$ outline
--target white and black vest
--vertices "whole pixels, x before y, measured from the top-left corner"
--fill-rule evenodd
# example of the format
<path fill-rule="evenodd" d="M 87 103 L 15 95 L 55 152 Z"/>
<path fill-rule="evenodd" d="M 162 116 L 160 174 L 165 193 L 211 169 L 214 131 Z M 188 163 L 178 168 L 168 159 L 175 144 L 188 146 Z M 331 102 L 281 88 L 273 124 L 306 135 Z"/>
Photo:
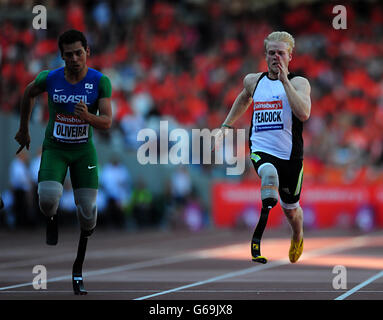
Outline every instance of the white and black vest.
<path fill-rule="evenodd" d="M 264 152 L 285 160 L 296 159 L 303 159 L 303 140 L 302 136 L 303 124 L 293 113 L 290 107 L 288 99 L 282 83 L 279 79 L 274 80 L 269 78 L 267 72 L 263 72 L 258 80 L 253 93 L 254 107 L 249 137 L 249 144 L 251 152 Z M 287 78 L 291 79 L 296 76 L 290 73 Z"/>

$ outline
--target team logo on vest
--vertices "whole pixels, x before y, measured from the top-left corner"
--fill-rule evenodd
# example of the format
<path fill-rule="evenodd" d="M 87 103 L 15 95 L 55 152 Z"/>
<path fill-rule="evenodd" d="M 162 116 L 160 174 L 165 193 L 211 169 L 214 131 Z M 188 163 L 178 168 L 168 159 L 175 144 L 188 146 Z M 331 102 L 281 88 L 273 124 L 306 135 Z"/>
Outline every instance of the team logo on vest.
<path fill-rule="evenodd" d="M 255 131 L 279 130 L 283 130 L 283 106 L 281 100 L 274 101 L 254 102 L 254 117 Z"/>
<path fill-rule="evenodd" d="M 53 135 L 55 139 L 61 142 L 68 143 L 83 143 L 88 141 L 89 129 L 89 124 L 82 120 L 72 115 L 66 115 L 58 113 L 56 115 L 54 126 Z"/>
<path fill-rule="evenodd" d="M 53 102 L 58 103 L 71 103 L 75 104 L 80 103 L 81 99 L 85 104 L 89 104 L 87 100 L 87 95 L 73 95 L 57 94 L 53 94 Z"/>

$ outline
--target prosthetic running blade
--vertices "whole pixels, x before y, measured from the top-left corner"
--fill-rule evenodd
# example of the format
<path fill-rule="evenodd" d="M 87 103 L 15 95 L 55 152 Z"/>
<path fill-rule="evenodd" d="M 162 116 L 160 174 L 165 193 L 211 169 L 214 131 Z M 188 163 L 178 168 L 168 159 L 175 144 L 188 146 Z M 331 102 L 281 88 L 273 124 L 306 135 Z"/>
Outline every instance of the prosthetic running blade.
<path fill-rule="evenodd" d="M 252 261 L 260 263 L 265 264 L 267 263 L 267 259 L 266 257 L 261 255 L 260 252 L 260 241 L 259 239 L 255 239 L 253 238 L 251 243 L 251 247 Z"/>
<path fill-rule="evenodd" d="M 46 244 L 49 245 L 53 245 L 51 246 L 57 245 L 58 241 L 58 228 L 57 215 L 55 215 L 52 217 L 47 218 L 46 235 Z"/>
<path fill-rule="evenodd" d="M 73 273 L 72 275 L 72 279 L 73 289 L 75 295 L 87 295 L 88 292 L 86 291 L 84 287 L 82 274 L 77 274 Z"/>

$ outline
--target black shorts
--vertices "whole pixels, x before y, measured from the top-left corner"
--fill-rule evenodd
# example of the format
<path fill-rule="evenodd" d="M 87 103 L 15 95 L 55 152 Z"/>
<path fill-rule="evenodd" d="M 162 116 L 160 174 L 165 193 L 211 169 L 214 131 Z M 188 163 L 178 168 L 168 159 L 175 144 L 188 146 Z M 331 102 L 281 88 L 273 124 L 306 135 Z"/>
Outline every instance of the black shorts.
<path fill-rule="evenodd" d="M 303 160 L 299 159 L 288 160 L 284 160 L 263 152 L 255 152 L 251 154 L 251 159 L 255 169 L 257 173 L 260 166 L 265 163 L 269 163 L 273 164 L 277 171 L 279 180 L 279 194 L 282 201 L 287 204 L 294 204 L 299 201 L 302 187 L 303 175 Z"/>

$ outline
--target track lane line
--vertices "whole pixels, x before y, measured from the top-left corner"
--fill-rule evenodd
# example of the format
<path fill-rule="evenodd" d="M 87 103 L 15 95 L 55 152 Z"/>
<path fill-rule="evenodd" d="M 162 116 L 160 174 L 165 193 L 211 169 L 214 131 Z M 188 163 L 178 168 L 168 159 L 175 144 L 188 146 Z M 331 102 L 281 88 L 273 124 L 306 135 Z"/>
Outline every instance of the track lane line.
<path fill-rule="evenodd" d="M 159 296 L 164 295 L 199 286 L 218 281 L 264 270 L 270 269 L 276 267 L 290 264 L 289 258 L 273 261 L 269 262 L 263 265 L 259 265 L 252 267 L 228 273 L 200 281 L 178 287 L 160 292 L 140 297 L 133 299 L 134 300 L 144 300 Z M 301 258 L 301 260 L 307 259 L 318 256 L 326 254 L 332 254 L 341 251 L 345 249 L 353 248 L 362 246 L 368 242 L 368 238 L 372 235 L 363 235 L 343 242 L 330 248 L 318 249 L 313 250 L 306 253 Z M 203 256 L 204 256 L 203 251 L 205 250 L 201 250 Z M 208 256 L 207 254 L 204 255 Z"/>
<path fill-rule="evenodd" d="M 335 300 L 343 300 L 350 296 L 351 295 L 356 292 L 360 289 L 364 287 L 383 276 L 383 271 L 382 271 L 377 274 L 373 276 L 356 286 L 345 293 L 341 295 L 334 299 Z"/>
<path fill-rule="evenodd" d="M 334 290 L 288 290 L 284 289 L 278 290 L 279 289 L 269 290 L 265 289 L 255 290 L 233 290 L 227 289 L 219 290 L 215 290 L 182 290 L 181 293 L 334 293 Z M 72 293 L 72 290 L 18 290 L 16 291 L 11 290 L 7 291 L 1 291 L 0 294 L 10 294 L 39 294 L 62 293 Z M 90 290 L 91 293 L 139 293 L 158 292 L 161 290 L 153 290 L 125 289 L 127 290 L 121 289 L 122 290 L 115 289 L 117 290 Z M 382 294 L 383 290 L 358 290 L 358 292 L 363 293 L 377 293 Z M 343 290 L 339 290 L 339 292 L 346 292 Z"/>
<path fill-rule="evenodd" d="M 113 273 L 126 271 L 168 264 L 188 261 L 189 260 L 202 259 L 206 258 L 202 256 L 198 256 L 194 253 L 184 254 L 175 256 L 151 260 L 142 262 L 138 262 L 119 266 L 101 269 L 87 272 L 83 272 L 83 277 L 96 276 Z M 33 286 L 34 282 L 28 282 L 24 283 L 18 284 L 2 287 L 0 287 L 0 291 L 4 291 L 6 290 L 29 286 Z M 52 278 L 45 281 L 43 280 L 39 283 L 49 283 L 72 279 L 72 274 Z"/>
<path fill-rule="evenodd" d="M 84 277 L 101 275 L 150 267 L 181 262 L 192 260 L 206 259 L 211 258 L 206 252 L 211 249 L 201 249 L 185 254 L 146 261 L 134 263 L 113 267 L 90 271 L 83 273 Z M 165 294 L 182 290 L 183 289 L 198 286 L 207 283 L 247 274 L 253 272 L 260 271 L 282 265 L 291 264 L 287 258 L 274 261 L 272 261 L 265 265 L 260 265 L 232 272 L 184 286 L 165 291 L 162 291 L 156 294 L 137 298 L 133 300 L 143 300 L 151 297 Z M 330 248 L 318 249 L 307 252 L 301 257 L 301 260 L 320 255 L 334 253 L 343 250 L 347 248 L 363 246 L 369 238 L 375 235 L 369 234 L 350 239 Z M 0 287 L 0 291 L 29 286 L 33 286 L 33 282 L 28 282 L 19 284 L 2 287 Z M 72 275 L 70 274 L 49 279 L 42 283 L 51 283 L 71 279 Z M 228 246 L 223 246 L 224 248 Z"/>

